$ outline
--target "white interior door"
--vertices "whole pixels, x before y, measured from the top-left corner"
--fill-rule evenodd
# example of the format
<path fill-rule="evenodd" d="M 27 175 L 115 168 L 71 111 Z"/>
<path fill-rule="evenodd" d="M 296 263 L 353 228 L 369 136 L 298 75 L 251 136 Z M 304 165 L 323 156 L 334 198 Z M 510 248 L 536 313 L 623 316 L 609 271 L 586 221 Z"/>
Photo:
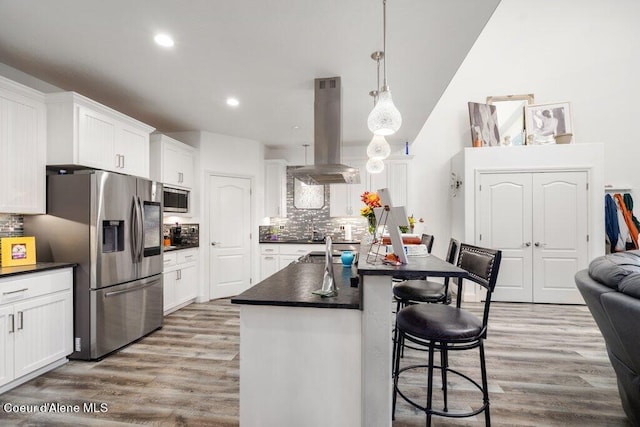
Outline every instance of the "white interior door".
<path fill-rule="evenodd" d="M 209 180 L 209 203 L 210 295 L 212 299 L 234 296 L 244 291 L 250 286 L 251 272 L 251 248 L 250 241 L 251 219 L 251 180 L 247 178 L 210 175 Z"/>
<path fill-rule="evenodd" d="M 588 212 L 587 195 L 587 172 L 582 172 L 533 173 L 533 204 L 534 208 L 533 223 L 534 244 L 533 249 L 534 302 L 549 303 L 584 303 L 575 285 L 574 276 L 576 272 L 587 267 L 588 239 L 587 216 Z"/>
<path fill-rule="evenodd" d="M 497 301 L 526 302 L 532 302 L 532 233 L 531 224 L 532 216 L 531 173 L 488 173 L 479 175 L 480 184 L 475 198 L 479 202 L 476 217 L 478 233 L 476 237 L 479 246 L 493 248 L 502 250 L 502 259 L 495 291 L 492 298 Z"/>

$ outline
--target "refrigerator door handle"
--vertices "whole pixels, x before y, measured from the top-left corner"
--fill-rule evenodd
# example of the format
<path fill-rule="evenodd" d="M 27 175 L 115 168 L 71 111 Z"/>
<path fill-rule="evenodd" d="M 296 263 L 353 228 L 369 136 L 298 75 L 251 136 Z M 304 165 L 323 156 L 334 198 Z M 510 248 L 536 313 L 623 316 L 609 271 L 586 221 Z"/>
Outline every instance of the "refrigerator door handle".
<path fill-rule="evenodd" d="M 138 249 L 139 245 L 138 241 L 139 237 L 138 220 L 138 208 L 137 203 L 136 196 L 133 196 L 132 216 L 130 229 L 131 237 L 131 242 L 132 262 L 137 264 L 138 260 Z"/>
<path fill-rule="evenodd" d="M 156 285 L 158 282 L 158 280 L 154 280 L 154 281 L 134 287 L 127 289 L 117 291 L 113 291 L 105 293 L 104 296 L 106 298 L 126 293 L 137 291 L 139 291 L 145 288 Z"/>
<path fill-rule="evenodd" d="M 144 250 L 144 210 L 142 202 L 140 197 L 138 195 L 137 199 L 138 207 L 138 219 L 139 223 L 138 228 L 138 237 L 139 241 L 138 254 L 138 259 L 137 261 L 141 263 L 143 258 Z"/>

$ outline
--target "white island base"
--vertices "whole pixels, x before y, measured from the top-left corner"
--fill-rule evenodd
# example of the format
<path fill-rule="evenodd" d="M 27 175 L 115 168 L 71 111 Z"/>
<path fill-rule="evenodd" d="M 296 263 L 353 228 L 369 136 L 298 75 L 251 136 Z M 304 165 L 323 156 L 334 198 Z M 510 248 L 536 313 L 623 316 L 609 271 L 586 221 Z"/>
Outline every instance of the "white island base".
<path fill-rule="evenodd" d="M 242 305 L 240 311 L 240 426 L 293 426 L 362 426 L 361 335 L 362 311 L 355 309 L 347 309 L 253 305 Z"/>

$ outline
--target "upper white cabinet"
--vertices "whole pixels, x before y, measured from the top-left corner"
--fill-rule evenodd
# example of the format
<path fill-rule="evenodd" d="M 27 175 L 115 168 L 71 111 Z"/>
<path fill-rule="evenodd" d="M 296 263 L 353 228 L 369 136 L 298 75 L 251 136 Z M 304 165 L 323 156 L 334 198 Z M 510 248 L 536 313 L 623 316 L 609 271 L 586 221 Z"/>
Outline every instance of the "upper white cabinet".
<path fill-rule="evenodd" d="M 0 212 L 34 214 L 45 213 L 45 171 L 47 147 L 46 132 L 46 108 L 43 94 L 0 76 L 0 183 Z"/>
<path fill-rule="evenodd" d="M 151 179 L 159 181 L 168 186 L 189 189 L 193 188 L 194 180 L 194 170 L 195 148 L 162 134 L 153 134 L 150 139 L 151 143 L 150 148 L 150 171 Z"/>
<path fill-rule="evenodd" d="M 47 164 L 63 166 L 83 166 L 149 178 L 149 134 L 155 129 L 147 125 L 74 92 L 64 92 L 46 95 L 48 148 L 47 153 Z"/>
<path fill-rule="evenodd" d="M 287 163 L 283 160 L 265 160 L 265 216 L 272 217 L 286 217 L 287 213 L 286 208 L 286 169 Z"/>
<path fill-rule="evenodd" d="M 359 169 L 360 173 L 360 184 L 330 184 L 330 217 L 360 217 L 360 208 L 364 206 L 361 200 L 361 195 L 368 187 L 368 175 L 365 168 L 366 162 L 363 160 L 359 161 L 347 161 L 348 165 Z"/>
<path fill-rule="evenodd" d="M 365 205 L 360 201 L 360 197 L 364 191 L 374 192 L 382 188 L 389 188 L 394 206 L 406 206 L 408 211 L 408 192 L 410 177 L 410 165 L 411 157 L 410 158 L 396 159 L 384 160 L 385 168 L 380 174 L 369 174 L 366 170 L 366 160 L 345 160 L 346 164 L 359 168 L 361 176 L 361 184 L 332 184 L 330 188 L 330 217 L 360 217 L 360 208 Z"/>

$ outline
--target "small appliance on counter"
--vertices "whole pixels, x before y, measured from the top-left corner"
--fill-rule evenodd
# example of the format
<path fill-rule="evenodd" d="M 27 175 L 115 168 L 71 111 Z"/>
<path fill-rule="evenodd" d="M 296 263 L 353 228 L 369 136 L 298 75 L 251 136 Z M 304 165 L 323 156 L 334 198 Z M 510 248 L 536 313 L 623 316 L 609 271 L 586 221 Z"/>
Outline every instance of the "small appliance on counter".
<path fill-rule="evenodd" d="M 175 225 L 170 228 L 170 235 L 171 245 L 175 246 L 179 246 L 182 242 L 182 228 L 177 222 Z"/>

